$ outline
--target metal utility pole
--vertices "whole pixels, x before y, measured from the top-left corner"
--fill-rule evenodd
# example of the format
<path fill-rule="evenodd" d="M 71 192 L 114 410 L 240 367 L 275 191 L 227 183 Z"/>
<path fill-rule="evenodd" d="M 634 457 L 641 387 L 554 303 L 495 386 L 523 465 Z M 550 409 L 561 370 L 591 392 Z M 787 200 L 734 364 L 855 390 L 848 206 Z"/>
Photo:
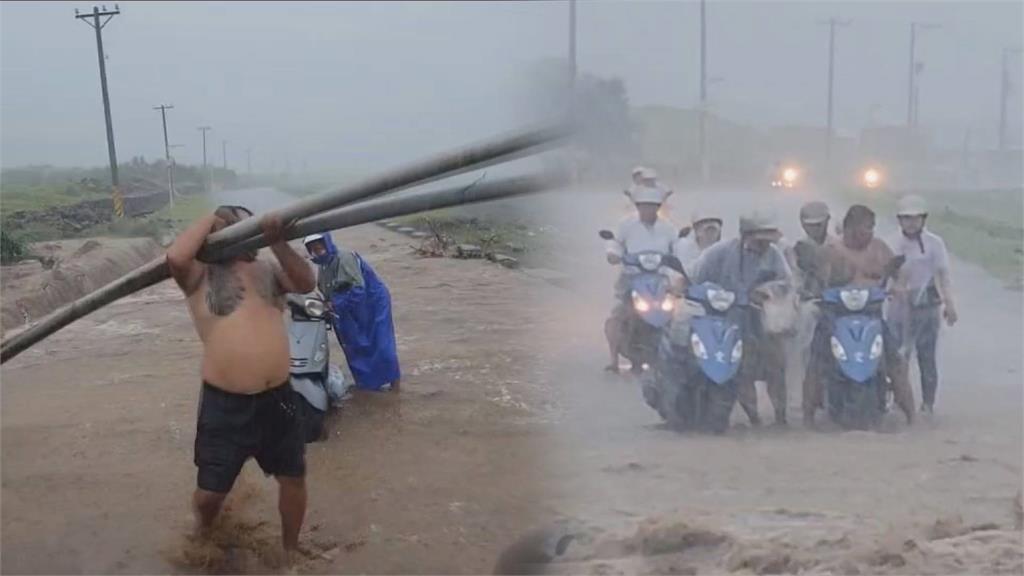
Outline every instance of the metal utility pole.
<path fill-rule="evenodd" d="M 222 140 L 222 157 L 223 169 L 226 171 L 228 167 L 227 165 L 226 146 L 227 142 L 226 140 Z"/>
<path fill-rule="evenodd" d="M 119 187 L 118 165 L 116 156 L 107 80 L 105 66 L 105 56 L 102 40 L 102 29 L 114 16 L 119 14 L 119 6 L 115 3 L 115 9 L 107 10 L 105 6 L 101 8 L 94 6 L 91 13 L 80 14 L 76 8 L 75 17 L 87 23 L 95 30 L 100 77 L 105 119 L 109 160 L 111 173 L 114 210 L 118 217 L 123 217 L 124 212 L 123 201 Z"/>
<path fill-rule="evenodd" d="M 910 51 L 908 77 L 907 110 L 907 124 L 908 128 L 914 128 L 916 125 L 915 103 L 916 97 L 916 75 L 918 71 L 918 64 L 916 60 L 916 35 L 918 30 L 928 30 L 941 28 L 938 24 L 933 24 L 917 22 L 911 22 L 910 29 Z"/>
<path fill-rule="evenodd" d="M 826 23 L 829 27 L 829 49 L 828 72 L 827 101 L 826 136 L 825 149 L 825 153 L 826 159 L 831 160 L 832 147 L 834 136 L 834 67 L 835 35 L 837 27 L 845 27 L 850 24 L 850 20 L 839 20 L 833 17 L 829 19 Z"/>
<path fill-rule="evenodd" d="M 998 146 L 1000 152 L 1005 152 L 1008 146 L 1007 123 L 1007 108 L 1009 95 L 1012 91 L 1008 62 L 1011 55 L 1024 52 L 1021 48 L 1004 48 L 1002 52 L 1001 71 L 1000 102 L 999 128 L 998 137 Z"/>
<path fill-rule="evenodd" d="M 197 128 L 202 132 L 203 165 L 203 170 L 207 178 L 207 193 L 212 189 L 212 180 L 208 166 L 207 155 L 206 133 L 213 129 L 208 126 L 201 126 Z"/>
<path fill-rule="evenodd" d="M 570 11 L 569 22 L 569 45 L 568 50 L 570 95 L 574 93 L 577 72 L 576 37 L 576 0 L 569 0 L 569 7 Z"/>
<path fill-rule="evenodd" d="M 709 180 L 709 160 L 707 150 L 706 133 L 707 99 L 706 50 L 706 0 L 700 0 L 700 95 L 699 108 L 698 144 L 702 182 L 706 184 Z"/>
<path fill-rule="evenodd" d="M 161 111 L 163 130 L 164 143 L 165 147 L 165 158 L 167 166 L 169 203 L 173 208 L 174 202 L 174 187 L 173 172 L 170 154 L 170 148 L 168 139 L 166 117 L 166 109 L 174 109 L 173 105 L 162 105 L 152 108 Z"/>

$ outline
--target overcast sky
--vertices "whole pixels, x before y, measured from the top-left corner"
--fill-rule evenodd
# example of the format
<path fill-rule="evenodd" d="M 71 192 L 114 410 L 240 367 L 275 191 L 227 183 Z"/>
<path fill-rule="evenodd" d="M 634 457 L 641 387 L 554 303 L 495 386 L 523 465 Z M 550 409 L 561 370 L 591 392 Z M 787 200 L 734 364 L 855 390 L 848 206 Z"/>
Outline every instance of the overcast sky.
<path fill-rule="evenodd" d="M 175 153 L 181 162 L 202 162 L 200 125 L 208 123 L 210 161 L 221 163 L 221 140 L 228 140 L 229 164 L 244 169 L 246 148 L 252 150 L 254 170 L 282 169 L 287 158 L 293 170 L 333 171 L 341 166 L 382 167 L 531 121 L 525 102 L 527 66 L 539 60 L 566 56 L 568 6 L 566 2 L 495 3 L 198 3 L 120 2 L 122 12 L 103 30 L 118 157 L 163 155 L 158 103 L 174 104 L 168 115 L 171 142 L 185 145 Z M 851 133 L 869 123 L 898 123 L 905 120 L 910 21 L 941 23 L 942 28 L 918 34 L 918 59 L 926 63 L 921 80 L 921 123 L 956 134 L 973 125 L 979 140 L 993 140 L 998 116 L 1000 57 L 1004 47 L 1022 46 L 1022 2 L 708 2 L 708 75 L 722 78 L 709 87 L 711 105 L 724 116 L 761 125 L 788 124 L 821 125 L 824 121 L 828 33 L 821 21 L 833 15 L 853 22 L 836 35 L 836 114 L 839 131 Z M 2 164 L 105 165 L 106 150 L 93 30 L 74 18 L 74 9 L 91 10 L 91 4 L 71 2 L 0 4 L 0 152 Z M 624 78 L 632 103 L 693 106 L 698 90 L 699 6 L 696 2 L 579 2 L 578 11 L 580 71 Z M 1016 89 L 1011 118 L 1020 123 L 1020 56 L 1011 59 Z"/>

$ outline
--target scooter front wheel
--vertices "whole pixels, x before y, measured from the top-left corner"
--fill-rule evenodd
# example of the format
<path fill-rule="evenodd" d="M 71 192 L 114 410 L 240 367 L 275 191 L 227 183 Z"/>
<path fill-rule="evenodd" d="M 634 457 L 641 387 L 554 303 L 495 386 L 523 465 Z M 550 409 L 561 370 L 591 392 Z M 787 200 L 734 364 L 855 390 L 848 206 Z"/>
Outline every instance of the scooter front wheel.
<path fill-rule="evenodd" d="M 729 427 L 732 410 L 737 398 L 736 385 L 731 381 L 719 385 L 703 375 L 699 375 L 696 384 L 696 400 L 695 404 L 698 410 L 698 418 L 702 428 L 712 433 L 720 435 L 726 433 Z"/>
<path fill-rule="evenodd" d="M 834 422 L 847 429 L 868 430 L 878 425 L 881 415 L 878 397 L 878 380 L 877 376 L 866 382 L 860 383 L 841 376 L 836 376 L 831 380 L 829 388 L 829 413 Z"/>

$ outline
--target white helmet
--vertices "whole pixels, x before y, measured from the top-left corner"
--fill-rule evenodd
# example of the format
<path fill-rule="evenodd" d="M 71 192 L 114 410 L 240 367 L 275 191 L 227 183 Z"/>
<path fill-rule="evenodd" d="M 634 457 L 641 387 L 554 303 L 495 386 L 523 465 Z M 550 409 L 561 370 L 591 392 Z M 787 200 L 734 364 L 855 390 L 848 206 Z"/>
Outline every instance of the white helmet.
<path fill-rule="evenodd" d="M 634 204 L 648 203 L 653 204 L 663 204 L 672 191 L 659 186 L 650 186 L 641 185 L 637 186 L 633 186 L 626 192 Z"/>
<path fill-rule="evenodd" d="M 303 242 L 304 246 L 308 247 L 312 243 L 316 241 L 323 241 L 325 236 L 321 233 L 312 234 L 304 237 Z"/>
<path fill-rule="evenodd" d="M 633 168 L 631 172 L 631 177 L 635 177 L 639 175 L 641 175 L 642 176 L 645 171 L 644 167 L 638 165 Z"/>
<path fill-rule="evenodd" d="M 692 213 L 691 220 L 691 225 L 694 226 L 703 222 L 710 221 L 716 221 L 720 227 L 723 223 L 722 218 L 711 213 L 700 210 L 696 210 Z"/>
<path fill-rule="evenodd" d="M 761 232 L 779 232 L 779 227 L 776 221 L 773 213 L 756 212 L 756 211 L 745 215 L 740 218 L 740 231 L 741 235 L 746 235 Z"/>
<path fill-rule="evenodd" d="M 916 195 L 909 195 L 901 198 L 898 203 L 897 208 L 897 216 L 926 216 L 928 213 L 927 202 L 923 197 Z"/>
<path fill-rule="evenodd" d="M 657 180 L 658 176 L 655 170 L 650 168 L 644 167 L 641 171 L 641 177 L 645 180 Z"/>

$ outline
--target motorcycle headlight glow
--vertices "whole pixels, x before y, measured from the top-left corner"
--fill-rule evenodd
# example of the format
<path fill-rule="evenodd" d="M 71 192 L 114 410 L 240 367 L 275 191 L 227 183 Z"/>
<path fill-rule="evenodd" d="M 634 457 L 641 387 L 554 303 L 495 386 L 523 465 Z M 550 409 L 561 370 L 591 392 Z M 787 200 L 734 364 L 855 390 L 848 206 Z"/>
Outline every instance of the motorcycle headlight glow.
<path fill-rule="evenodd" d="M 313 298 L 305 299 L 304 309 L 308 316 L 315 318 L 320 318 L 324 313 L 324 305 L 323 301 Z"/>
<path fill-rule="evenodd" d="M 694 355 L 699 359 L 704 360 L 708 359 L 708 354 L 705 346 L 697 334 L 693 333 L 691 336 L 691 348 Z"/>
<path fill-rule="evenodd" d="M 872 168 L 868 168 L 863 174 L 863 182 L 867 187 L 872 188 L 877 187 L 881 181 L 881 174 L 878 169 Z"/>
<path fill-rule="evenodd" d="M 666 297 L 662 302 L 660 307 L 662 311 L 667 312 L 671 312 L 674 308 L 674 303 L 670 297 Z"/>
<path fill-rule="evenodd" d="M 661 255 L 657 254 L 642 254 L 637 257 L 641 268 L 646 271 L 656 271 L 661 263 Z"/>
<path fill-rule="evenodd" d="M 720 312 L 723 312 L 729 309 L 735 301 L 735 293 L 727 290 L 712 289 L 707 291 L 707 297 L 710 304 L 713 309 Z"/>
<path fill-rule="evenodd" d="M 799 172 L 794 168 L 790 167 L 785 169 L 782 175 L 784 181 L 791 184 L 795 182 L 799 176 Z"/>
<path fill-rule="evenodd" d="M 739 362 L 742 358 L 743 354 L 743 343 L 740 339 L 735 345 L 732 351 L 731 356 L 731 363 L 735 364 Z"/>
<path fill-rule="evenodd" d="M 849 289 L 840 291 L 840 298 L 847 310 L 855 312 L 864 309 L 867 303 L 870 292 L 866 289 Z"/>
<path fill-rule="evenodd" d="M 643 313 L 648 312 L 651 308 L 650 303 L 649 303 L 636 293 L 634 292 L 632 296 L 633 304 L 636 311 Z"/>
<path fill-rule="evenodd" d="M 869 358 L 872 360 L 875 360 L 882 356 L 883 350 L 883 344 L 884 344 L 882 335 L 878 334 L 874 339 L 871 346 L 869 354 Z"/>
<path fill-rule="evenodd" d="M 831 345 L 831 350 L 834 357 L 841 362 L 845 362 L 847 359 L 847 355 L 842 345 L 836 337 L 832 336 L 830 341 Z"/>

